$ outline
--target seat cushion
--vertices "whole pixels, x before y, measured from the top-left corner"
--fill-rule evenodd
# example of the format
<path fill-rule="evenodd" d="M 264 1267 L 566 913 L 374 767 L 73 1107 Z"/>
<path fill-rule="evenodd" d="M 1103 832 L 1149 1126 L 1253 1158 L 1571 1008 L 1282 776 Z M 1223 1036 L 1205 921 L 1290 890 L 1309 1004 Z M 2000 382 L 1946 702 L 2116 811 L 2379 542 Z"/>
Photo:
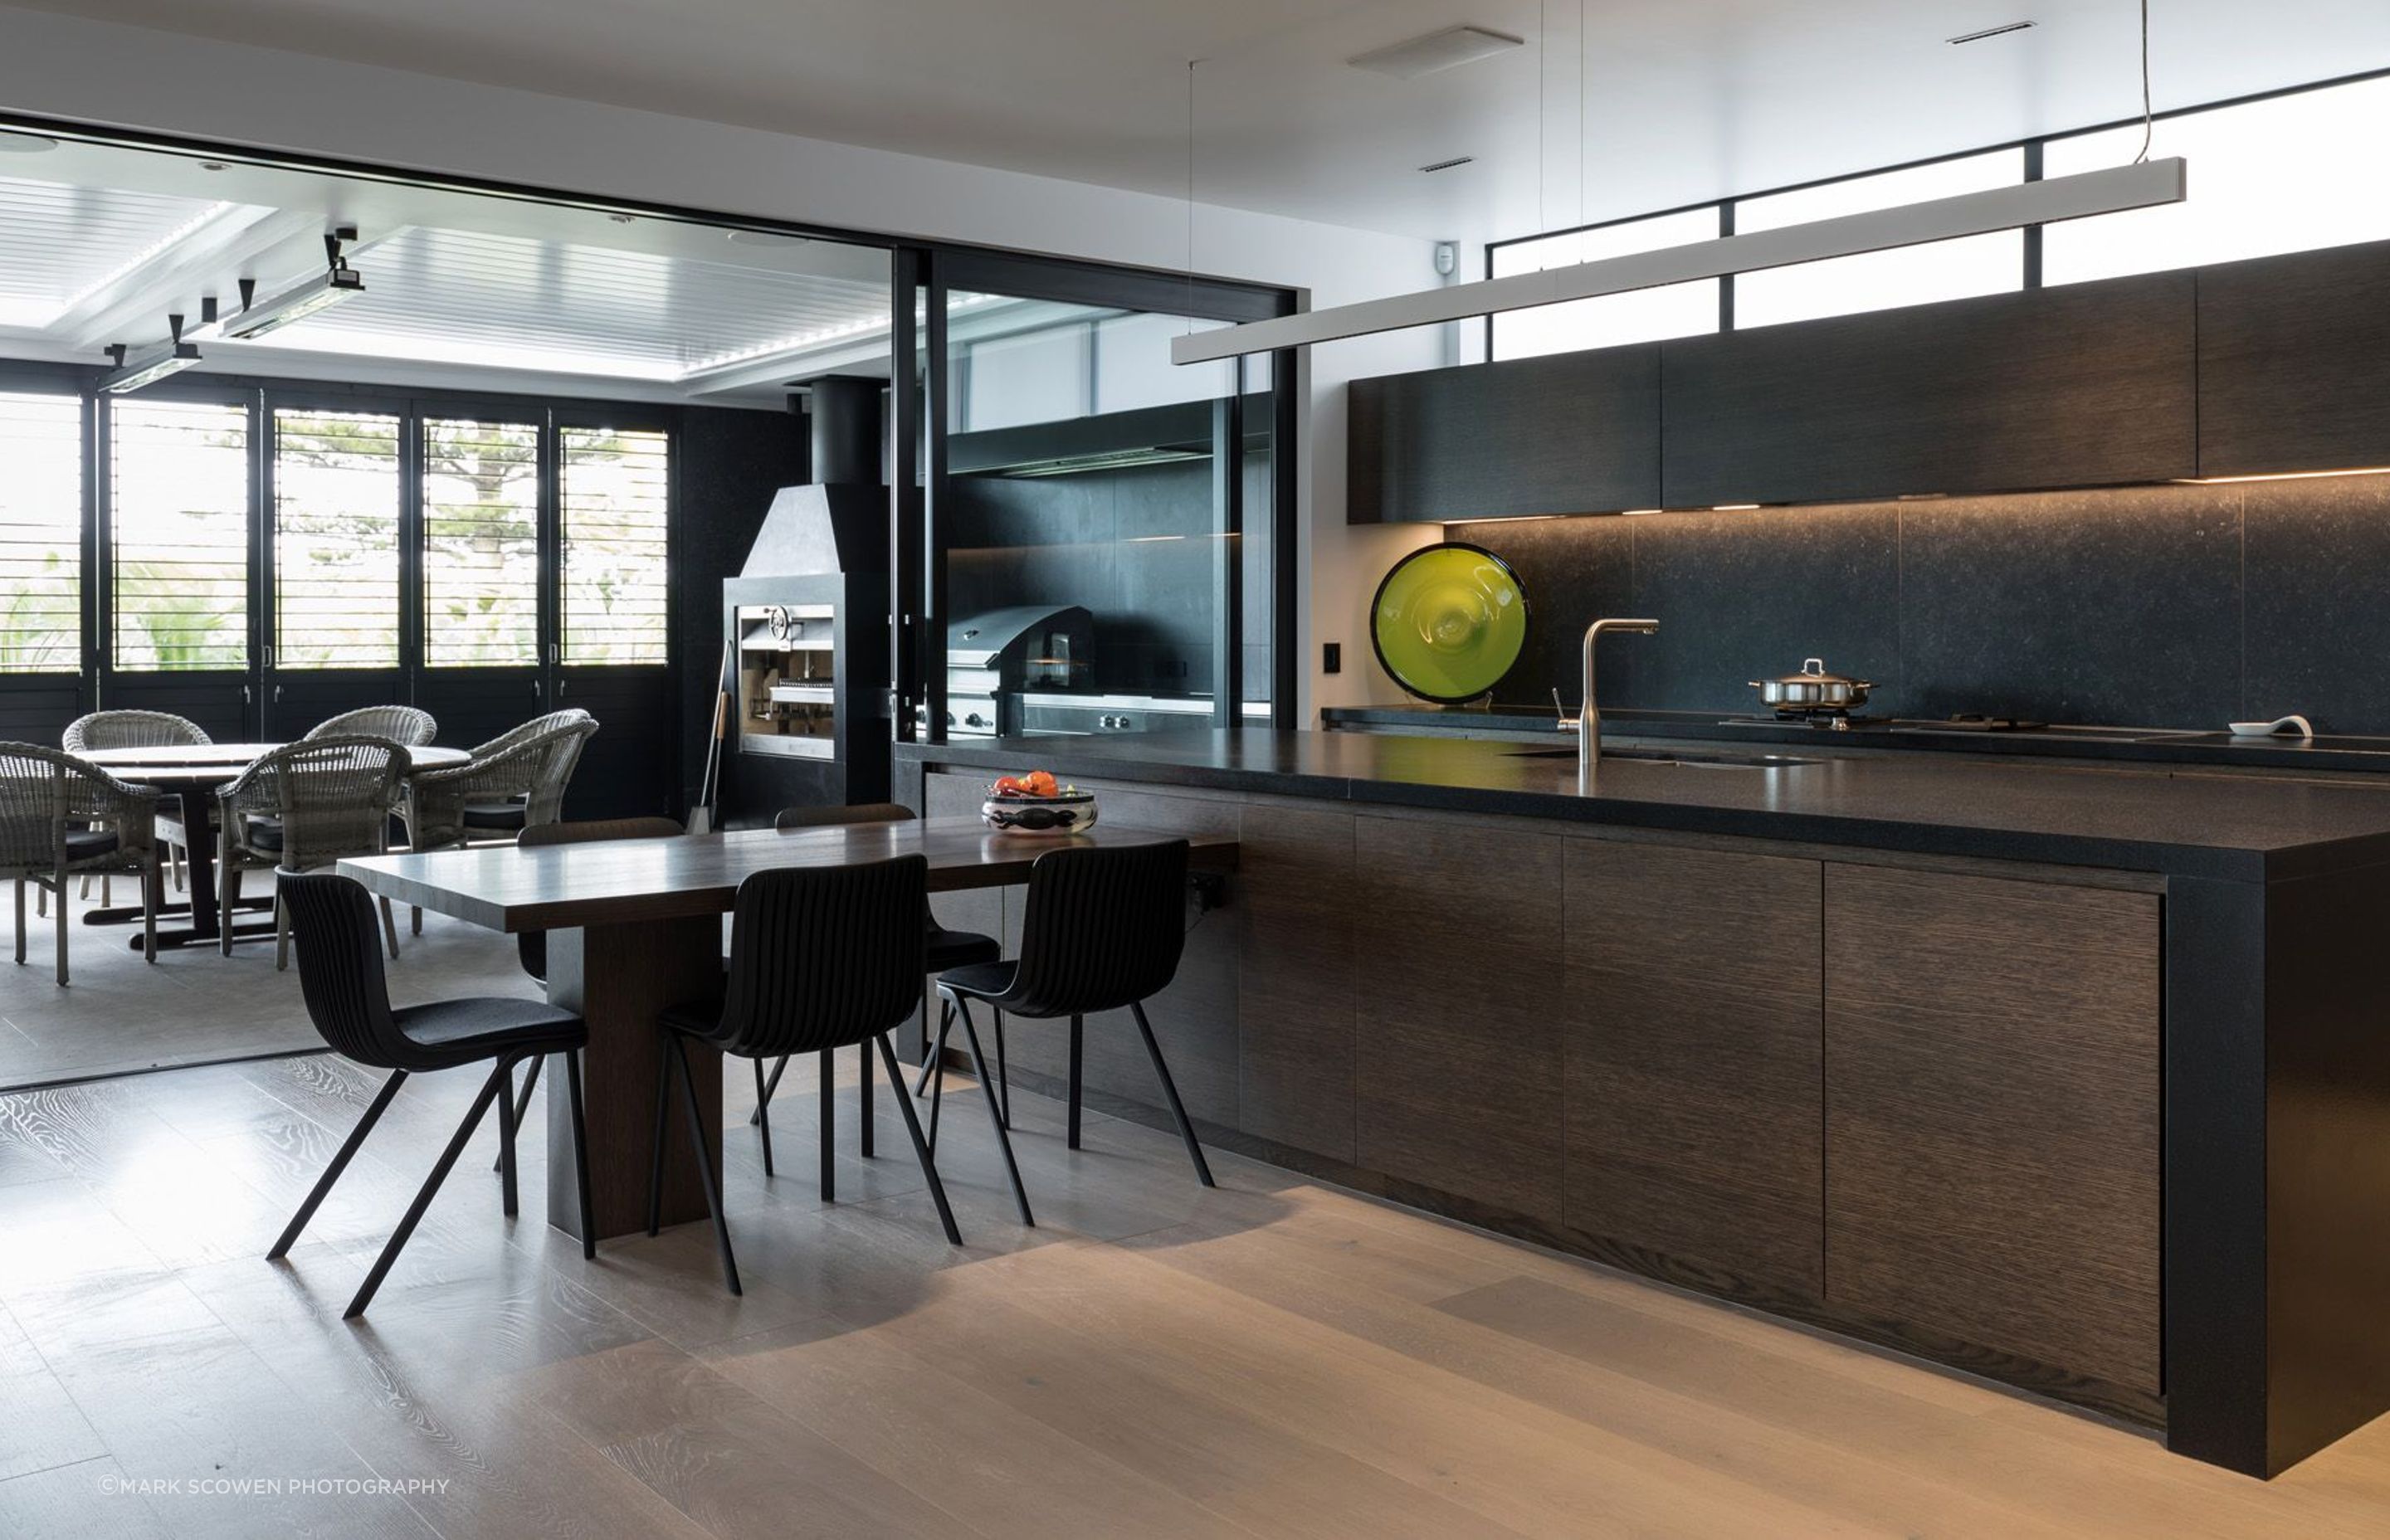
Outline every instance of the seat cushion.
<path fill-rule="evenodd" d="M 242 843 L 252 851 L 277 852 L 283 848 L 284 833 L 280 821 L 276 818 L 253 815 L 245 819 L 242 833 Z"/>
<path fill-rule="evenodd" d="M 716 996 L 683 1001 L 660 1012 L 659 1020 L 667 1027 L 697 1037 L 711 1038 L 718 1032 L 724 1001 Z"/>
<path fill-rule="evenodd" d="M 435 1060 L 461 1064 L 533 1047 L 551 1051 L 586 1045 L 586 1024 L 572 1013 L 540 1001 L 508 997 L 469 997 L 396 1008 L 392 1019 L 402 1035 Z"/>
<path fill-rule="evenodd" d="M 469 803 L 464 807 L 463 821 L 466 828 L 492 831 L 519 831 L 524 828 L 526 808 L 520 802 L 509 802 Z"/>
<path fill-rule="evenodd" d="M 66 834 L 67 859 L 71 863 L 93 859 L 117 851 L 121 842 L 118 834 L 112 830 L 96 828 L 70 828 Z"/>
<path fill-rule="evenodd" d="M 960 967 L 940 973 L 937 981 L 940 987 L 970 996 L 994 999 L 1009 992 L 1017 972 L 1018 963 L 1010 961 L 996 961 Z"/>
<path fill-rule="evenodd" d="M 998 962 L 1002 956 L 1002 945 L 995 938 L 980 933 L 941 929 L 932 920 L 928 927 L 925 935 L 926 969 L 933 974 L 972 966 Z"/>

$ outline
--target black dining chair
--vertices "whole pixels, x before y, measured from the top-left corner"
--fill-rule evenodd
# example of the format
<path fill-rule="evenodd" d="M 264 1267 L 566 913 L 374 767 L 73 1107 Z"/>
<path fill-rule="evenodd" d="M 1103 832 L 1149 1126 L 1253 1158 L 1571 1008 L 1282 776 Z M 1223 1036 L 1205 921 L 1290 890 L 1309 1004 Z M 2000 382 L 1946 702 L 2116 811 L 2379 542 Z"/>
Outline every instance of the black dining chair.
<path fill-rule="evenodd" d="M 273 1261 L 287 1253 L 410 1074 L 491 1061 L 492 1071 L 428 1178 L 346 1309 L 344 1319 L 362 1315 L 493 1101 L 499 1112 L 504 1213 L 512 1217 L 518 1210 L 515 1110 L 506 1093 L 515 1063 L 554 1052 L 565 1053 L 584 1256 L 595 1257 L 580 1059 L 588 1033 L 581 1018 L 544 1003 L 509 997 L 468 997 L 393 1008 L 389 1000 L 376 906 L 364 887 L 350 878 L 328 873 L 283 876 L 278 881 L 297 943 L 302 994 L 312 1022 L 329 1046 L 355 1062 L 391 1072 L 375 1098 L 267 1255 Z"/>
<path fill-rule="evenodd" d="M 524 830 L 515 842 L 518 848 L 529 849 L 561 844 L 621 840 L 678 837 L 686 831 L 679 823 L 658 815 L 599 820 L 543 824 Z M 518 931 L 519 960 L 526 975 L 545 985 L 547 976 L 547 932 L 544 930 Z M 546 1057 L 530 1057 L 515 1104 L 515 1121 L 519 1128 L 526 1115 Z M 503 1157 L 492 1169 L 501 1170 Z"/>
<path fill-rule="evenodd" d="M 1001 958 L 1001 943 L 992 935 L 944 928 L 925 901 L 921 916 L 925 949 L 924 969 L 928 974 Z M 775 828 L 783 833 L 823 828 L 912 821 L 916 815 L 902 804 L 883 803 L 790 807 L 777 815 Z M 834 1129 L 830 1114 L 833 1065 L 829 1053 L 820 1055 L 819 1076 L 823 1110 L 822 1125 L 821 1196 L 827 1200 L 835 1197 L 832 1161 Z M 865 1157 L 873 1155 L 874 1085 L 868 1048 L 859 1056 L 859 1149 Z M 773 1067 L 758 1096 L 758 1106 L 748 1122 L 759 1126 L 789 1061 L 784 1057 Z M 999 1061 L 1003 1059 L 1003 1026 L 1000 1012 L 996 1022 Z M 926 1060 L 914 1094 L 921 1095 L 929 1083 Z M 767 1150 L 766 1174 L 771 1174 Z"/>
<path fill-rule="evenodd" d="M 889 1033 L 915 1013 L 923 970 L 919 915 L 926 899 L 927 861 L 915 854 L 860 865 L 755 872 L 741 881 L 735 903 L 730 959 L 721 999 L 682 1005 L 663 1012 L 649 1193 L 649 1235 L 659 1233 L 669 1090 L 676 1077 L 730 1292 L 741 1292 L 710 1142 L 685 1045 L 691 1040 L 753 1061 L 760 1093 L 763 1059 L 828 1051 L 851 1045 L 874 1045 L 894 1084 L 900 1072 Z M 959 1246 L 959 1233 L 910 1100 L 895 1097 L 946 1237 Z M 768 1114 L 761 1124 L 768 1165 L 770 1136 Z"/>
<path fill-rule="evenodd" d="M 1184 840 L 1133 846 L 1065 848 L 1046 853 L 1032 865 L 1019 957 L 1013 961 L 973 965 L 941 974 L 936 985 L 960 1022 L 987 1100 L 1022 1222 L 1034 1223 L 969 1009 L 972 999 L 1031 1019 L 1069 1018 L 1067 1146 L 1080 1149 L 1084 1020 L 1087 1014 L 1124 1007 L 1131 1011 L 1162 1090 L 1202 1186 L 1215 1185 L 1142 1005 L 1171 983 L 1183 953 L 1189 846 Z M 943 1026 L 932 1060 L 941 1075 L 946 1029 Z"/>

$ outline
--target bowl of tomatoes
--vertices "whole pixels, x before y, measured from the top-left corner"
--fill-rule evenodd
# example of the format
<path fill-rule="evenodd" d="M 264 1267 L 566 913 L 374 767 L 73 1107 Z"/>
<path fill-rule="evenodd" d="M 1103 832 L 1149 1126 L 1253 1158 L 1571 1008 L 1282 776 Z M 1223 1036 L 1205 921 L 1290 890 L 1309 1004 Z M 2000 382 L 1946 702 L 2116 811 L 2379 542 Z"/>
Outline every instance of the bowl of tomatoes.
<path fill-rule="evenodd" d="M 1098 815 L 1094 793 L 1060 784 L 1049 771 L 1034 770 L 1022 776 L 1003 776 L 990 787 L 981 811 L 983 823 L 1001 833 L 1048 836 L 1075 834 L 1094 826 Z"/>

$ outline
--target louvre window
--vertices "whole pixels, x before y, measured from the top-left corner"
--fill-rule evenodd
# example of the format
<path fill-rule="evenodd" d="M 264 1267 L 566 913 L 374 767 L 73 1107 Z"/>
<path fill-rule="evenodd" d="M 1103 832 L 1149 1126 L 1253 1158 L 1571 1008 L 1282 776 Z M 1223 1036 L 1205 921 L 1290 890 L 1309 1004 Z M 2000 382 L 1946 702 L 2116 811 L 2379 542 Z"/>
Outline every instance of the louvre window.
<path fill-rule="evenodd" d="M 568 426 L 559 430 L 559 504 L 562 543 L 562 652 L 566 664 L 660 664 L 666 661 L 669 635 L 667 524 L 670 439 L 663 432 Z"/>
<path fill-rule="evenodd" d="M 72 395 L 0 393 L 0 674 L 73 673 L 80 668 L 83 474 L 81 403 Z"/>
<path fill-rule="evenodd" d="M 113 655 L 116 668 L 127 671 L 239 671 L 248 663 L 250 417 L 240 404 L 123 399 L 111 402 L 113 605 Z"/>
<path fill-rule="evenodd" d="M 424 662 L 432 669 L 536 665 L 539 603 L 539 428 L 532 424 L 428 418 L 422 422 Z"/>
<path fill-rule="evenodd" d="M 282 670 L 394 669 L 399 661 L 399 543 L 401 420 L 391 415 L 278 409 L 274 413 L 276 666 Z"/>

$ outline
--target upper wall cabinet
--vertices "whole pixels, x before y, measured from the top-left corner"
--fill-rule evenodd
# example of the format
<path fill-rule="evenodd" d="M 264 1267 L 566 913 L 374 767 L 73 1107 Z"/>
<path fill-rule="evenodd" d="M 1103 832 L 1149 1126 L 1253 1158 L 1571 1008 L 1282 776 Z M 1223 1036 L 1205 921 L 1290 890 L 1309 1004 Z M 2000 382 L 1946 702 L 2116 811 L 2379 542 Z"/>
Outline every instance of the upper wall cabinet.
<path fill-rule="evenodd" d="M 1348 522 L 1449 521 L 1658 507 L 1661 489 L 1660 350 L 1656 344 L 1643 344 L 1355 380 L 1350 387 Z"/>
<path fill-rule="evenodd" d="M 2207 477 L 2357 468 L 2390 465 L 2390 242 L 2214 265 L 2197 272 L 2199 345 L 2199 473 Z"/>
<path fill-rule="evenodd" d="M 1665 507 L 1818 501 L 2155 481 L 2196 474 L 2193 276 L 2176 273 L 1924 305 L 1663 343 Z"/>

